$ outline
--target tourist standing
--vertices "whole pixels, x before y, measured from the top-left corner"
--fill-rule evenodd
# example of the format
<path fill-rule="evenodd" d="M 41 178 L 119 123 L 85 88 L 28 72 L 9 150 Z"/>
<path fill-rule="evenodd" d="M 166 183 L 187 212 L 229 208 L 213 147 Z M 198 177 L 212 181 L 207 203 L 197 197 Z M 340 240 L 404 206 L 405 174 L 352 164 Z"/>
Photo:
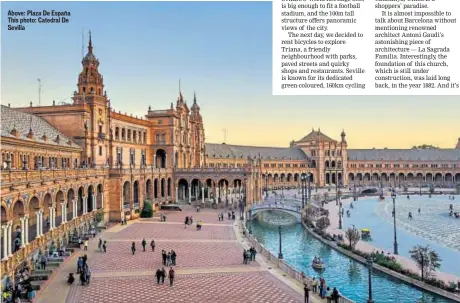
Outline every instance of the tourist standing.
<path fill-rule="evenodd" d="M 134 255 L 136 250 L 135 246 L 135 242 L 132 242 L 131 251 L 132 251 L 132 255 Z"/>
<path fill-rule="evenodd" d="M 172 262 L 171 257 L 171 252 L 169 252 L 167 253 L 166 266 L 170 266 Z"/>
<path fill-rule="evenodd" d="M 161 280 L 162 273 L 160 269 L 157 269 L 155 276 L 156 276 L 157 280 L 157 284 L 161 283 L 160 282 L 160 278 Z"/>
<path fill-rule="evenodd" d="M 42 255 L 41 258 L 41 269 L 45 270 L 46 269 L 47 257 L 44 255 Z"/>
<path fill-rule="evenodd" d="M 171 250 L 171 259 L 172 265 L 176 266 L 176 258 L 177 256 L 175 251 L 173 250 Z"/>
<path fill-rule="evenodd" d="M 84 250 L 87 251 L 88 249 L 88 240 L 85 240 L 84 243 Z"/>
<path fill-rule="evenodd" d="M 173 268 L 171 267 L 169 271 L 169 277 L 170 283 L 170 287 L 174 286 L 173 285 L 174 280 L 175 276 L 175 272 Z"/>
<path fill-rule="evenodd" d="M 103 245 L 102 246 L 104 253 L 106 253 L 106 247 L 107 241 L 104 241 Z"/>
<path fill-rule="evenodd" d="M 153 253 L 155 250 L 155 243 L 154 239 L 152 239 L 150 245 Z"/>
<path fill-rule="evenodd" d="M 145 252 L 146 245 L 146 241 L 145 238 L 143 238 L 142 243 L 141 243 L 143 248 L 143 252 Z"/>
<path fill-rule="evenodd" d="M 81 257 L 79 257 L 77 263 L 77 274 L 79 274 L 81 272 L 83 264 L 83 261 Z"/>
<path fill-rule="evenodd" d="M 186 229 L 186 228 L 189 223 L 189 217 L 187 216 L 186 215 L 184 225 L 184 229 Z"/>
<path fill-rule="evenodd" d="M 167 275 L 165 270 L 164 267 L 163 267 L 161 271 L 161 283 L 164 284 L 164 279 L 165 281 L 166 275 Z"/>
<path fill-rule="evenodd" d="M 99 238 L 98 245 L 99 251 L 102 251 L 102 245 L 103 243 L 101 238 Z"/>
<path fill-rule="evenodd" d="M 166 257 L 167 259 L 166 251 L 164 250 L 162 250 L 162 264 L 165 265 L 166 265 Z"/>

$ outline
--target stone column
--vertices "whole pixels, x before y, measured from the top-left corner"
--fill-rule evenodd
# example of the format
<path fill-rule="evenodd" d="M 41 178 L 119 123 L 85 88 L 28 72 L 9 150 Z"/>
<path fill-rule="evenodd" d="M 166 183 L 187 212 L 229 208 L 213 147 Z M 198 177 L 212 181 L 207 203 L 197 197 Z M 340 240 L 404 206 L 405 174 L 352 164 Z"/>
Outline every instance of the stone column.
<path fill-rule="evenodd" d="M 178 200 L 178 188 L 176 185 L 175 190 L 175 199 L 177 203 Z"/>
<path fill-rule="evenodd" d="M 25 238 L 25 243 L 28 244 L 29 244 L 28 227 L 29 229 L 29 215 L 26 215 L 25 218 L 25 232 L 24 230 Z"/>
<path fill-rule="evenodd" d="M 7 243 L 8 239 L 8 225 L 2 225 L 3 239 L 2 248 L 3 246 L 3 256 L 4 254 L 3 260 L 9 259 L 8 258 L 8 249 L 7 251 L 8 245 Z"/>
<path fill-rule="evenodd" d="M 65 202 L 61 202 L 61 223 L 65 223 L 66 221 L 66 204 Z"/>
<path fill-rule="evenodd" d="M 73 209 L 72 214 L 73 212 L 73 218 L 71 219 L 76 219 L 77 217 L 77 199 L 73 199 L 75 200 L 72 200 L 72 205 Z"/>
<path fill-rule="evenodd" d="M 189 188 L 189 194 L 188 201 L 190 205 L 191 203 L 192 193 L 191 186 L 189 186 L 188 190 Z"/>
<path fill-rule="evenodd" d="M 24 247 L 25 245 L 25 225 L 26 217 L 22 217 L 21 219 L 20 217 L 21 225 L 21 247 Z"/>
<path fill-rule="evenodd" d="M 104 195 L 102 191 L 101 196 L 101 208 L 104 209 Z"/>
<path fill-rule="evenodd" d="M 54 211 L 54 207 L 49 207 L 49 216 L 50 226 L 50 230 L 53 230 L 54 228 L 54 215 L 55 215 Z"/>
<path fill-rule="evenodd" d="M 154 161 L 153 159 L 154 163 L 154 167 L 156 170 L 157 166 L 157 162 L 156 153 L 154 156 Z"/>
<path fill-rule="evenodd" d="M 83 198 L 82 196 L 83 202 L 83 214 L 86 214 L 87 212 L 87 198 L 89 197 L 85 196 Z"/>
<path fill-rule="evenodd" d="M 202 204 L 206 203 L 205 202 L 204 199 L 204 194 L 205 190 L 203 186 L 201 189 L 202 195 Z"/>
<path fill-rule="evenodd" d="M 165 168 L 169 167 L 168 166 L 168 158 L 166 152 L 165 154 Z"/>
<path fill-rule="evenodd" d="M 40 236 L 40 224 L 41 226 L 40 222 L 41 217 L 40 213 L 42 212 L 38 211 L 36 213 L 36 238 L 39 238 Z"/>
<path fill-rule="evenodd" d="M 97 199 L 96 201 L 97 195 L 95 194 L 93 194 L 92 204 L 93 206 L 93 211 L 96 211 L 97 209 Z"/>
<path fill-rule="evenodd" d="M 8 255 L 10 258 L 12 255 L 12 228 L 13 222 L 11 221 L 9 221 L 8 224 Z"/>

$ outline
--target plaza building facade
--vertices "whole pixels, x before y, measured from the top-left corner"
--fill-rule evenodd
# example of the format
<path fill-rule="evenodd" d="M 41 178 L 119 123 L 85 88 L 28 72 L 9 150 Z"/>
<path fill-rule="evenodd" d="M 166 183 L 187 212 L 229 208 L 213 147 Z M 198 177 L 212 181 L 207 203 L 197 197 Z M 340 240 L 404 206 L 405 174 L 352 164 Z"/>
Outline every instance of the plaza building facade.
<path fill-rule="evenodd" d="M 384 149 L 358 150 L 348 149 L 346 134 L 342 131 L 340 140 L 334 140 L 318 130 L 313 130 L 300 140 L 291 142 L 289 147 L 260 147 L 205 143 L 205 129 L 196 94 L 190 107 L 179 90 L 177 100 L 162 110 L 156 110 L 149 106 L 144 118 L 116 111 L 104 87 L 104 81 L 90 38 L 87 53 L 83 59 L 72 103 L 47 106 L 29 106 L 21 108 L 1 107 L 2 127 L 1 131 L 2 181 L 1 185 L 2 261 L 2 274 L 10 274 L 24 262 L 30 263 L 39 250 L 44 251 L 53 243 L 58 247 L 66 245 L 73 234 L 86 232 L 93 223 L 137 218 L 145 202 L 150 201 L 156 209 L 167 203 L 196 203 L 207 206 L 239 209 L 242 213 L 254 203 L 263 201 L 263 190 L 298 186 L 302 175 L 306 174 L 314 187 L 383 184 L 436 184 L 440 186 L 453 186 L 460 183 L 460 142 L 452 149 L 422 149 L 396 150 Z"/>

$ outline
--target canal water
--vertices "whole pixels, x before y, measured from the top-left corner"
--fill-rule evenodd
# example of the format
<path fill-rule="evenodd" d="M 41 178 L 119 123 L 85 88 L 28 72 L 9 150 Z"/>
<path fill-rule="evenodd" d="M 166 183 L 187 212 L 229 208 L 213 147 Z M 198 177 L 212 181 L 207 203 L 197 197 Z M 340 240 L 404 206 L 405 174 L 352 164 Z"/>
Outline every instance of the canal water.
<path fill-rule="evenodd" d="M 251 221 L 253 236 L 268 249 L 277 256 L 279 248 L 279 241 L 278 224 L 282 224 L 282 252 L 286 262 L 311 277 L 321 277 L 325 278 L 327 285 L 338 288 L 342 294 L 358 303 L 366 303 L 368 298 L 368 274 L 367 267 L 337 252 L 308 234 L 301 224 L 291 224 L 285 214 L 271 210 L 264 215 L 264 221 L 258 220 Z M 374 270 L 373 275 L 373 298 L 375 303 L 452 303 L 452 301 L 427 293 L 391 277 L 380 273 Z M 312 259 L 316 256 L 321 256 L 327 265 L 326 270 L 322 273 L 315 270 L 311 267 Z"/>

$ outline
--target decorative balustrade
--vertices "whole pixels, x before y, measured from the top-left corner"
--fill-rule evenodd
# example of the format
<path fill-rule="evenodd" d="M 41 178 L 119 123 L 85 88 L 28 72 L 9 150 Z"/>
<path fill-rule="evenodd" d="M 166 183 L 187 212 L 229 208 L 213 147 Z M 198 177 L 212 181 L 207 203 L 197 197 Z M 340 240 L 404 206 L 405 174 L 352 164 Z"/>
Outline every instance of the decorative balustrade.
<path fill-rule="evenodd" d="M 58 244 L 57 238 L 61 237 L 65 239 L 70 232 L 78 228 L 84 222 L 88 222 L 94 218 L 100 213 L 103 213 L 102 208 L 97 211 L 82 215 L 72 220 L 63 223 L 54 229 L 49 231 L 42 236 L 31 241 L 26 245 L 15 252 L 7 259 L 1 261 L 1 269 L 2 277 L 5 275 L 11 275 L 13 271 L 17 269 L 25 261 L 31 261 L 31 255 L 39 249 L 43 250 L 53 238 Z M 28 265 L 34 265 L 32 263 Z"/>
<path fill-rule="evenodd" d="M 32 170 L 28 171 L 12 170 L 2 170 L 1 175 L 3 184 L 19 184 L 23 182 L 35 182 L 48 181 L 56 179 L 60 179 L 73 178 L 82 177 L 80 178 L 103 176 L 109 173 L 107 169 L 102 168 L 100 169 L 64 169 L 42 170 Z"/>
<path fill-rule="evenodd" d="M 299 207 L 295 207 L 278 203 L 278 204 L 273 203 L 271 204 L 258 204 L 253 206 L 252 209 L 252 210 L 261 209 L 282 209 L 291 211 L 299 213 L 301 212 L 301 209 Z"/>
<path fill-rule="evenodd" d="M 267 259 L 274 262 L 281 271 L 285 272 L 289 276 L 294 279 L 303 284 L 303 277 L 302 273 L 298 271 L 293 267 L 287 263 L 283 260 L 278 259 L 274 254 L 267 249 L 252 236 L 248 231 L 245 225 L 243 223 L 243 227 L 247 239 L 250 243 L 252 247 L 253 247 L 259 252 Z M 339 297 L 339 303 L 355 303 L 355 302 L 343 296 Z M 310 282 L 313 280 L 309 277 L 306 277 Z"/>
<path fill-rule="evenodd" d="M 207 173 L 220 172 L 227 172 L 242 173 L 246 172 L 244 168 L 176 168 L 175 171 L 177 173 L 198 173 L 203 172 Z"/>

